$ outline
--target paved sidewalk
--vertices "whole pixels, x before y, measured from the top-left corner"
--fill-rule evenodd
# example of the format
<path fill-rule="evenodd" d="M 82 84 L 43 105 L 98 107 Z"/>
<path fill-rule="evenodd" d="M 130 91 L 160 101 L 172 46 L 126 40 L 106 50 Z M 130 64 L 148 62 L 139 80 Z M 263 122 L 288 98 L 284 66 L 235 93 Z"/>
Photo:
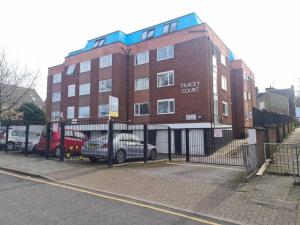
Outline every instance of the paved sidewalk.
<path fill-rule="evenodd" d="M 8 167 L 39 174 L 62 182 L 95 190 L 114 194 L 192 212 L 211 217 L 228 220 L 237 224 L 248 224 L 293 225 L 300 224 L 299 212 L 300 196 L 300 187 L 293 187 L 293 178 L 289 176 L 279 176 L 266 174 L 260 177 L 255 177 L 248 182 L 244 184 L 245 171 L 237 167 L 232 167 L 198 164 L 187 164 L 183 165 L 163 163 L 144 164 L 123 166 L 107 169 L 107 165 L 73 164 L 41 159 L 37 156 L 29 157 L 0 154 L 0 167 Z M 291 140 L 300 139 L 300 129 L 291 135 Z"/>

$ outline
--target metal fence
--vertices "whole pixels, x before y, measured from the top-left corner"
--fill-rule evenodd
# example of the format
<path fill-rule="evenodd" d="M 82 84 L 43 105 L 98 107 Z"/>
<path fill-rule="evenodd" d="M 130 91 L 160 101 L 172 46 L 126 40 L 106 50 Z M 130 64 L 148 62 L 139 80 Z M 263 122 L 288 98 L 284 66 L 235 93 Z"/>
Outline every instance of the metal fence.
<path fill-rule="evenodd" d="M 290 123 L 294 121 L 294 118 L 291 116 L 277 113 L 271 112 L 264 110 L 260 110 L 256 108 L 253 108 L 253 119 L 254 127 L 262 127 L 270 125 L 279 124 Z"/>
<path fill-rule="evenodd" d="M 299 184 L 300 180 L 300 145 L 298 144 L 286 144 L 280 143 L 282 144 L 272 143 L 265 143 L 264 145 L 265 159 L 270 161 L 270 163 L 267 169 L 268 174 L 269 173 L 283 175 L 292 175 L 294 178 L 294 182 Z"/>

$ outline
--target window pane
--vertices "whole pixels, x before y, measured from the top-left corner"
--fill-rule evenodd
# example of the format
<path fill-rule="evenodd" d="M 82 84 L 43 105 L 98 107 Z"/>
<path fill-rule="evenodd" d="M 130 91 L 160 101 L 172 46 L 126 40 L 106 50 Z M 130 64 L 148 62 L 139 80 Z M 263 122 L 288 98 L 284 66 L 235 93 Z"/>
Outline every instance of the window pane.
<path fill-rule="evenodd" d="M 86 83 L 88 84 L 81 84 L 79 87 L 79 95 L 86 95 L 90 94 L 90 83 Z"/>
<path fill-rule="evenodd" d="M 59 102 L 61 99 L 61 93 L 59 92 L 54 92 L 52 95 L 52 102 Z"/>
<path fill-rule="evenodd" d="M 169 112 L 174 112 L 174 101 L 170 101 L 169 104 Z"/>
<path fill-rule="evenodd" d="M 112 90 L 112 79 L 107 79 L 109 80 L 104 80 L 99 82 L 99 92 L 107 92 Z"/>
<path fill-rule="evenodd" d="M 149 32 L 148 30 L 147 38 L 150 38 L 154 36 L 154 30 L 150 30 Z"/>
<path fill-rule="evenodd" d="M 144 115 L 149 114 L 149 103 L 144 103 L 146 104 L 140 104 L 140 115 Z"/>
<path fill-rule="evenodd" d="M 59 74 L 54 74 L 53 77 L 53 84 L 58 83 L 62 82 L 61 81 L 61 73 L 57 73 Z"/>
<path fill-rule="evenodd" d="M 147 51 L 143 52 L 136 54 L 135 59 L 136 57 L 136 65 L 144 64 L 149 62 L 149 53 L 150 52 Z"/>
<path fill-rule="evenodd" d="M 81 62 L 80 65 L 80 73 L 85 72 L 86 72 L 90 71 L 91 65 L 91 61 L 84 61 L 86 62 Z"/>
<path fill-rule="evenodd" d="M 135 104 L 135 115 L 139 115 L 139 105 L 137 104 Z"/>
<path fill-rule="evenodd" d="M 88 118 L 89 116 L 90 111 L 90 107 L 79 107 L 79 118 Z"/>
<path fill-rule="evenodd" d="M 163 26 L 163 32 L 164 34 L 168 33 L 169 29 L 169 24 L 167 24 Z"/>
<path fill-rule="evenodd" d="M 108 55 L 100 57 L 100 68 L 104 68 L 112 65 L 112 54 L 111 54 L 109 55 Z"/>
<path fill-rule="evenodd" d="M 67 71 L 67 75 L 71 75 L 75 74 L 75 64 L 71 65 L 69 65 Z"/>
<path fill-rule="evenodd" d="M 72 97 L 75 96 L 75 84 L 73 85 L 69 85 L 68 88 L 68 97 Z"/>
<path fill-rule="evenodd" d="M 168 101 L 163 101 L 165 102 L 159 102 L 158 105 L 158 112 L 159 114 L 168 113 Z"/>
<path fill-rule="evenodd" d="M 173 22 L 172 24 L 171 22 L 170 31 L 171 32 L 177 31 L 176 30 L 177 26 L 177 22 Z"/>
<path fill-rule="evenodd" d="M 142 34 L 142 40 L 145 40 L 147 37 L 147 31 L 144 31 Z"/>
<path fill-rule="evenodd" d="M 67 119 L 73 119 L 74 117 L 74 107 L 68 107 L 67 110 Z"/>
<path fill-rule="evenodd" d="M 108 112 L 109 106 L 108 104 L 101 104 L 103 105 L 99 105 L 99 117 L 108 116 Z"/>
<path fill-rule="evenodd" d="M 175 84 L 174 83 L 174 72 L 169 72 L 169 85 Z"/>

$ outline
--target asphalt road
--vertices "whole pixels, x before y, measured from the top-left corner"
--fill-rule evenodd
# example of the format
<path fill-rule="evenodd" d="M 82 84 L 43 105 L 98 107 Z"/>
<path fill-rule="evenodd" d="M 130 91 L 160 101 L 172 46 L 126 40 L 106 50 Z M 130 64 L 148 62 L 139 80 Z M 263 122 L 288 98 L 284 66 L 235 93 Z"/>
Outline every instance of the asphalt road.
<path fill-rule="evenodd" d="M 100 197 L 74 190 L 70 190 L 65 188 L 37 182 L 0 173 L 0 224 L 3 225 L 91 225 L 161 225 L 171 224 L 181 225 L 210 224 L 196 221 L 156 210 L 151 209 L 109 199 L 105 199 Z"/>

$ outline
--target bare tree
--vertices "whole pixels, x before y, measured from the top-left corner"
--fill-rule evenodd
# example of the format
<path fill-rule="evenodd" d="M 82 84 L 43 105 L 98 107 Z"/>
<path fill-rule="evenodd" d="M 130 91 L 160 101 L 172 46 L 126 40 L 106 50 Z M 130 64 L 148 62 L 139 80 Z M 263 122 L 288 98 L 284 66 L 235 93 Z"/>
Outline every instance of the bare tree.
<path fill-rule="evenodd" d="M 24 66 L 20 66 L 19 62 L 10 62 L 6 54 L 5 50 L 0 50 L 0 122 L 1 120 L 1 115 L 5 112 L 10 110 L 16 106 L 19 105 L 22 100 L 34 86 L 37 79 L 39 73 L 38 71 L 34 72 L 29 70 Z M 21 87 L 22 91 L 19 91 Z"/>

